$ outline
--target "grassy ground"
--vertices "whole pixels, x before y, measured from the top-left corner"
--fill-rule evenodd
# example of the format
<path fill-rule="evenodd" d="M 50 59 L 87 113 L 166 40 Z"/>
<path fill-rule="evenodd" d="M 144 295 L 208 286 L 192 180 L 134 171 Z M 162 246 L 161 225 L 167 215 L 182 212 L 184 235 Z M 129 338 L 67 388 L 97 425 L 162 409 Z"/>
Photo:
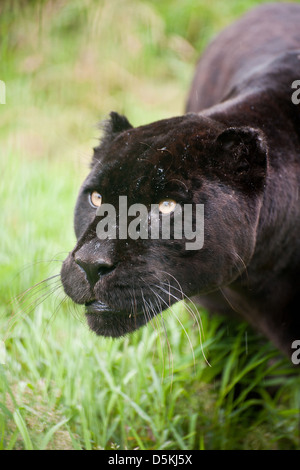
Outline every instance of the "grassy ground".
<path fill-rule="evenodd" d="M 61 261 L 73 246 L 72 213 L 79 185 L 87 172 L 91 150 L 99 137 L 96 124 L 112 110 L 125 113 L 134 126 L 181 113 L 198 54 L 216 32 L 257 2 L 186 0 L 143 1 L 127 0 L 42 1 L 2 1 L 0 5 L 0 79 L 6 83 L 6 105 L 0 105 L 1 120 L 0 137 L 1 206 L 0 221 L 0 340 L 5 341 L 6 355 L 0 366 L 0 449 L 282 449 L 299 448 L 299 380 L 286 360 L 279 357 L 271 345 L 253 333 L 247 325 L 236 325 L 219 318 L 208 318 L 205 312 L 200 311 L 205 334 L 203 346 L 211 368 L 204 359 L 198 333 L 184 307 L 179 305 L 176 311 L 183 328 L 174 315 L 166 312 L 167 338 L 156 323 L 122 340 L 97 339 L 86 327 L 83 312 L 65 299 L 57 278 L 38 284 L 42 280 L 59 272 Z M 36 284 L 26 295 L 17 296 Z"/>

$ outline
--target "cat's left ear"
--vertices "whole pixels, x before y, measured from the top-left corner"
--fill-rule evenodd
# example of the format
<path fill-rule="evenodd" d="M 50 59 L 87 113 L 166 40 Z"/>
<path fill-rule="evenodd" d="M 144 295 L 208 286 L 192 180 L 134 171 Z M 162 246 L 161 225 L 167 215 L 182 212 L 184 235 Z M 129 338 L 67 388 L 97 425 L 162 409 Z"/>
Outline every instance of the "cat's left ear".
<path fill-rule="evenodd" d="M 235 170 L 244 169 L 248 166 L 259 166 L 266 167 L 267 151 L 267 147 L 263 133 L 259 130 L 249 127 L 230 127 L 225 130 L 217 137 L 216 141 L 220 146 L 224 153 L 230 154 L 232 163 L 235 164 Z"/>
<path fill-rule="evenodd" d="M 258 191 L 262 189 L 265 181 L 267 171 L 268 153 L 266 141 L 264 134 L 260 130 L 249 127 L 230 127 L 221 132 L 216 139 L 217 146 L 215 156 L 214 163 L 216 167 L 223 171 L 225 175 L 241 185 L 248 191 Z"/>

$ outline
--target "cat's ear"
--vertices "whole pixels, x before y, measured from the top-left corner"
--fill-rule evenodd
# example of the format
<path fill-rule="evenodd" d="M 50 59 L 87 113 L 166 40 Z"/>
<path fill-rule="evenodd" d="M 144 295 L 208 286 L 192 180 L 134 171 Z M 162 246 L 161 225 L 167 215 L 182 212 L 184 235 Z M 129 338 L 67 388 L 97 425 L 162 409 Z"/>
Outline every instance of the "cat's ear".
<path fill-rule="evenodd" d="M 235 166 L 236 170 L 241 169 L 246 169 L 247 166 L 266 166 L 267 152 L 267 146 L 262 132 L 256 129 L 249 127 L 230 127 L 225 130 L 217 137 L 216 142 L 220 146 L 224 153 L 226 153 Z"/>
<path fill-rule="evenodd" d="M 133 127 L 125 116 L 121 115 L 116 112 L 110 112 L 110 118 L 100 124 L 100 127 L 102 131 L 102 137 L 99 145 L 93 149 L 94 153 L 91 164 L 91 168 L 97 162 L 101 161 L 103 157 L 106 153 L 112 141 L 117 134 L 122 132 L 133 128 Z"/>
<path fill-rule="evenodd" d="M 121 115 L 116 112 L 111 112 L 110 115 L 110 119 L 107 124 L 107 131 L 113 134 L 114 134 L 127 130 L 131 129 L 133 127 L 125 116 Z"/>
<path fill-rule="evenodd" d="M 215 162 L 218 166 L 222 166 L 225 171 L 230 169 L 230 174 L 242 179 L 248 185 L 255 186 L 257 189 L 265 178 L 267 169 L 267 157 L 268 153 L 266 141 L 264 135 L 260 130 L 249 127 L 230 127 L 221 132 L 216 139 L 217 148 Z"/>
<path fill-rule="evenodd" d="M 100 128 L 103 133 L 101 143 L 109 143 L 117 134 L 122 132 L 133 128 L 133 127 L 125 116 L 121 115 L 116 112 L 112 111 L 109 116 L 109 118 L 104 121 L 100 124 Z"/>

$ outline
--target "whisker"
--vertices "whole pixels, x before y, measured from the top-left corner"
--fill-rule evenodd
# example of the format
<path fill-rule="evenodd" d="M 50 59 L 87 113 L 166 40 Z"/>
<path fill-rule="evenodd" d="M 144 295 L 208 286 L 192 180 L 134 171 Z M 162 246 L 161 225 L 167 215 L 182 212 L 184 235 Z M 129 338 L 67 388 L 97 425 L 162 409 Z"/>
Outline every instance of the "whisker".
<path fill-rule="evenodd" d="M 49 282 L 49 281 L 58 277 L 60 277 L 60 274 L 56 274 L 51 276 L 43 280 L 38 282 L 13 298 L 11 302 L 12 302 L 15 300 L 19 300 L 24 296 L 30 291 L 37 287 L 38 286 L 44 283 Z"/>
<path fill-rule="evenodd" d="M 149 298 L 148 303 L 146 300 L 146 304 L 150 306 L 149 307 L 153 315 L 152 317 L 152 321 L 155 323 L 156 329 L 155 327 L 156 333 L 156 339 L 158 336 L 159 340 L 161 349 L 163 351 L 162 347 L 161 334 L 160 327 L 157 315 L 158 313 L 155 309 L 150 299 Z M 164 356 L 162 353 L 163 362 L 162 379 L 163 379 L 165 367 Z"/>
<path fill-rule="evenodd" d="M 21 306 L 27 302 L 33 297 L 38 295 L 42 293 L 42 291 L 49 290 L 49 288 L 52 288 L 56 286 L 56 285 L 60 285 L 60 279 L 55 279 L 54 281 L 53 279 L 50 287 L 48 283 L 38 285 L 34 288 L 29 291 L 25 296 L 25 294 L 20 298 L 14 298 L 15 302 Z"/>
<path fill-rule="evenodd" d="M 184 182 L 178 179 L 173 178 L 168 181 L 170 182 L 174 182 L 172 181 L 177 182 L 178 182 L 178 183 L 183 185 L 186 190 L 187 191 L 188 191 L 188 187 L 187 186 Z"/>
<path fill-rule="evenodd" d="M 197 325 L 199 335 L 200 345 L 203 357 L 207 365 L 211 366 L 206 356 L 203 347 L 202 335 L 204 339 L 203 327 L 201 319 L 199 315 L 200 323 L 199 324 L 198 316 L 193 310 L 190 306 L 185 303 L 184 304 L 185 309 L 189 312 L 194 319 Z M 167 292 L 162 286 L 158 285 L 154 286 L 160 289 L 165 293 L 169 295 L 169 297 L 172 296 L 176 301 L 180 301 L 181 299 L 176 296 L 175 295 L 170 293 L 170 285 L 168 282 L 169 288 Z M 198 309 L 197 309 L 195 304 L 189 298 L 189 297 L 184 294 L 180 285 L 180 291 L 184 297 L 188 299 L 192 304 L 195 309 L 195 310 L 198 314 Z M 172 289 L 178 290 L 176 287 L 172 286 Z M 168 283 L 164 283 L 162 284 L 166 284 Z M 178 282 L 175 278 L 174 279 Z"/>
<path fill-rule="evenodd" d="M 197 314 L 194 311 L 190 306 L 185 303 L 184 302 L 184 306 L 186 310 L 190 313 L 192 317 L 195 321 L 196 322 L 198 331 L 200 344 L 202 355 L 207 365 L 211 367 L 211 365 L 208 360 L 204 351 L 203 344 L 202 335 L 204 340 L 203 329 L 200 315 L 199 317 L 200 321 L 200 323 L 199 323 Z M 197 313 L 198 313 L 198 311 L 195 305 L 196 304 L 193 304 Z M 175 300 L 179 300 L 174 294 L 174 296 Z M 156 286 L 158 287 L 163 290 L 164 289 L 160 286 Z"/>
<path fill-rule="evenodd" d="M 168 353 L 169 366 L 169 370 L 171 370 L 171 390 L 172 388 L 173 379 L 174 371 L 174 359 L 170 342 L 168 336 L 166 327 L 163 315 L 161 303 L 161 299 L 160 299 L 158 294 L 154 292 L 155 296 L 158 301 L 160 305 L 159 311 L 161 312 L 158 318 L 161 322 L 163 327 L 165 337 L 167 345 Z"/>
<path fill-rule="evenodd" d="M 51 321 L 53 321 L 58 313 L 59 310 L 65 301 L 67 297 L 67 295 L 63 295 L 65 296 L 63 297 L 55 308 L 55 310 L 51 313 L 50 318 L 46 319 L 46 323 L 41 334 L 40 344 L 39 348 L 41 349 L 41 346 L 43 338 L 46 333 L 46 331 Z M 55 301 L 56 302 L 57 300 L 57 295 Z M 52 292 L 51 296 L 53 294 Z"/>
<path fill-rule="evenodd" d="M 33 261 L 25 265 L 17 272 L 17 276 L 21 274 L 29 268 L 37 266 L 39 264 L 45 263 L 49 264 L 53 262 L 57 262 L 62 263 L 63 261 L 64 260 L 60 259 L 50 258 L 52 259 L 44 260 L 45 259 L 41 260 Z"/>
<path fill-rule="evenodd" d="M 177 287 L 172 286 L 172 288 L 180 292 L 182 296 L 182 300 L 183 300 L 187 299 L 188 301 L 192 306 L 195 310 L 195 312 L 194 313 L 191 309 L 190 311 L 193 317 L 197 323 L 198 325 L 198 318 L 199 316 L 200 325 L 202 334 L 204 339 L 204 330 L 201 318 L 201 315 L 200 315 L 197 307 L 190 297 L 189 297 L 184 293 L 180 283 L 179 282 L 176 278 L 176 277 L 169 273 L 165 271 L 161 270 L 160 272 L 164 273 L 173 278 L 178 285 L 179 289 L 175 288 Z M 158 277 L 159 276 L 156 276 L 160 283 L 162 283 L 161 282 Z"/>
<path fill-rule="evenodd" d="M 244 269 L 241 272 L 239 269 L 238 265 L 235 263 L 237 267 L 238 271 L 241 277 L 244 271 L 245 272 L 247 280 L 248 281 L 249 281 L 248 270 L 247 272 L 247 267 L 244 261 L 241 257 L 237 252 L 231 252 L 231 254 L 238 258 L 238 259 L 241 263 L 241 264 Z"/>
<path fill-rule="evenodd" d="M 157 311 L 155 308 L 150 299 L 148 303 L 144 296 L 142 289 L 141 290 L 142 297 L 144 305 L 143 311 L 146 321 L 148 320 L 155 331 L 157 332 L 161 346 L 161 350 L 163 351 L 160 333 L 158 312 L 160 314 L 162 310 L 160 301 L 155 294 L 155 300 L 157 307 Z M 163 316 L 160 315 L 168 348 L 169 365 L 169 369 L 172 369 L 172 379 L 173 377 L 173 357 L 169 340 L 167 334 L 166 328 L 164 322 Z M 161 380 L 163 380 L 164 373 L 165 367 L 164 359 L 164 355 L 162 353 L 163 359 L 163 367 Z M 149 312 L 149 308 L 153 315 L 153 317 Z M 157 303 L 157 299 L 159 300 L 159 304 Z M 155 322 L 155 326 L 153 325 L 153 321 Z M 170 364 L 171 361 L 172 367 Z"/>
<path fill-rule="evenodd" d="M 197 307 L 193 301 L 183 292 L 181 285 L 177 279 L 171 274 L 165 271 L 161 271 L 161 272 L 166 274 L 173 278 L 178 285 L 180 290 L 180 292 L 182 295 L 182 300 L 187 299 L 192 305 L 195 309 L 195 314 L 192 310 L 191 313 L 198 325 L 198 316 L 199 318 L 202 335 L 203 333 L 203 339 L 204 337 L 204 331 L 202 322 L 201 317 L 198 311 Z M 176 289 L 173 285 L 173 289 L 177 290 L 179 289 Z"/>
<path fill-rule="evenodd" d="M 46 330 L 50 323 L 54 318 L 57 314 L 59 310 L 63 304 L 66 300 L 67 299 L 67 295 L 64 295 L 63 299 L 61 299 L 59 303 L 55 309 L 52 313 L 50 317 L 46 322 L 46 324 L 44 328 L 44 331 L 41 336 L 43 336 L 46 332 Z M 57 301 L 57 298 L 56 299 Z"/>
<path fill-rule="evenodd" d="M 240 313 L 239 310 L 235 307 L 234 307 L 225 294 L 222 288 L 220 287 L 219 286 L 219 290 L 228 304 L 234 312 L 239 313 L 237 314 L 241 315 L 241 311 Z"/>
<path fill-rule="evenodd" d="M 190 312 L 196 323 L 199 331 L 199 334 L 204 336 L 204 331 L 201 319 L 201 317 L 195 304 L 189 297 L 184 294 L 183 293 L 184 298 L 182 300 L 184 301 L 184 306 L 187 311 Z M 181 292 L 183 291 L 176 288 L 177 287 L 172 286 L 172 289 Z M 191 307 L 185 303 L 185 300 L 189 301 L 192 305 L 192 307 Z M 181 299 L 177 298 L 174 294 L 174 298 L 180 301 Z M 195 310 L 191 309 L 193 307 Z M 161 284 L 165 284 L 167 283 L 163 283 Z"/>
<path fill-rule="evenodd" d="M 43 302 L 50 296 L 54 294 L 55 291 L 61 288 L 60 284 L 54 286 L 51 290 L 46 292 L 39 296 L 39 298 L 34 300 L 25 308 L 21 308 L 11 315 L 9 320 L 8 321 L 8 327 L 7 331 L 6 336 L 5 336 L 7 340 L 9 334 L 20 317 L 23 318 L 27 316 L 34 310 Z"/>
<path fill-rule="evenodd" d="M 149 322 L 154 330 L 156 329 L 154 327 L 151 320 L 151 315 L 150 317 L 148 309 L 146 303 L 146 302 L 144 297 L 142 287 L 141 290 L 141 294 L 143 301 L 143 308 L 142 306 L 144 316 L 146 323 Z"/>
<path fill-rule="evenodd" d="M 75 304 L 73 301 L 69 302 L 68 303 L 69 298 L 67 295 L 65 301 L 66 302 L 68 311 L 73 318 L 78 321 L 85 326 L 86 326 L 86 322 L 84 320 L 82 313 L 82 305 Z"/>
<path fill-rule="evenodd" d="M 143 301 L 146 311 L 146 318 L 151 325 L 154 330 L 157 331 L 154 325 L 153 324 L 152 320 L 153 318 L 149 312 L 148 307 L 147 301 L 145 300 L 144 295 L 142 290 L 141 288 L 141 293 Z"/>
<path fill-rule="evenodd" d="M 61 286 L 61 284 L 57 279 L 55 283 L 55 284 L 50 287 L 48 285 L 44 286 L 43 286 L 37 290 L 33 291 L 30 292 L 30 295 L 24 298 L 20 301 L 16 299 L 15 299 L 20 308 L 21 311 L 26 312 L 26 310 L 30 309 L 31 306 L 37 304 L 36 306 L 37 306 L 42 302 L 39 302 L 40 300 L 52 293 Z M 33 299 L 28 305 L 26 305 L 26 301 L 27 301 L 32 297 L 37 294 L 41 294 L 37 298 Z M 45 290 L 47 288 L 46 292 L 42 293 L 41 292 Z M 49 287 L 51 289 L 49 294 Z"/>
<path fill-rule="evenodd" d="M 162 359 L 162 367 L 161 378 L 161 382 L 162 384 L 163 380 L 165 373 L 165 364 L 164 349 L 161 336 L 161 330 L 160 326 L 159 317 L 155 317 L 155 322 L 157 326 L 158 336 L 161 353 Z"/>
<path fill-rule="evenodd" d="M 135 293 L 135 289 L 133 289 L 133 296 L 131 297 L 132 301 L 133 313 L 134 314 L 135 326 L 136 328 L 136 324 L 137 310 L 137 305 Z"/>
<path fill-rule="evenodd" d="M 164 304 L 169 308 L 176 319 L 179 323 L 183 330 L 187 338 L 190 345 L 191 351 L 192 352 L 194 368 L 195 368 L 196 361 L 195 360 L 194 349 L 190 338 L 187 331 L 182 323 L 174 311 L 174 309 L 160 296 L 159 296 Z M 150 288 L 153 293 L 155 294 L 155 293 L 151 288 Z M 160 294 L 158 294 L 156 293 L 158 295 Z"/>

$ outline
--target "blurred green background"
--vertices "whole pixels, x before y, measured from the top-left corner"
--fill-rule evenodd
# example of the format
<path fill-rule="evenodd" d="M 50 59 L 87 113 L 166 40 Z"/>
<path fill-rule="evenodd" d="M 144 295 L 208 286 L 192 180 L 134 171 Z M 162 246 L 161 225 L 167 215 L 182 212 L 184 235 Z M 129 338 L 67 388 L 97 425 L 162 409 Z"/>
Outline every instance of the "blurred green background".
<path fill-rule="evenodd" d="M 92 150 L 100 136 L 97 124 L 113 110 L 124 113 L 134 126 L 182 113 L 197 58 L 207 43 L 224 27 L 250 8 L 264 2 L 225 0 L 71 0 L 2 1 L 0 5 L 0 79 L 6 83 L 6 104 L 0 104 L 0 202 L 0 340 L 5 344 L 0 367 L 0 449 L 299 449 L 299 382 L 287 360 L 281 358 L 270 344 L 257 336 L 244 324 L 236 325 L 219 318 L 209 319 L 205 312 L 200 311 L 206 338 L 202 346 L 192 320 L 182 305 L 175 311 L 183 325 L 170 313 L 166 317 L 167 338 L 155 323 L 127 338 L 115 341 L 96 338 L 86 327 L 83 312 L 65 299 L 57 277 L 45 282 L 39 282 L 59 273 L 61 262 L 74 244 L 73 210 L 79 186 L 87 173 Z M 212 367 L 207 366 L 202 353 L 203 346 Z"/>

